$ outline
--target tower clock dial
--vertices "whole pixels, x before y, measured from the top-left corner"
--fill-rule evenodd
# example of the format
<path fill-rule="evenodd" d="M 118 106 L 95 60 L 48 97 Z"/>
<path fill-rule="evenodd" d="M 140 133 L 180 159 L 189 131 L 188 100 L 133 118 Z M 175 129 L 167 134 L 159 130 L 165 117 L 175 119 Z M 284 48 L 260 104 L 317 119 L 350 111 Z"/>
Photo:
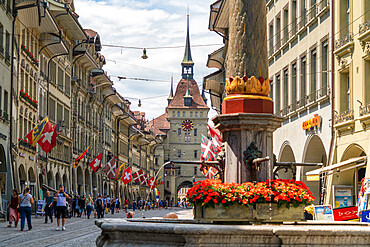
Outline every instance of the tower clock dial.
<path fill-rule="evenodd" d="M 190 120 L 184 120 L 182 123 L 182 130 L 187 131 L 191 131 L 193 129 L 194 125 L 192 121 Z"/>

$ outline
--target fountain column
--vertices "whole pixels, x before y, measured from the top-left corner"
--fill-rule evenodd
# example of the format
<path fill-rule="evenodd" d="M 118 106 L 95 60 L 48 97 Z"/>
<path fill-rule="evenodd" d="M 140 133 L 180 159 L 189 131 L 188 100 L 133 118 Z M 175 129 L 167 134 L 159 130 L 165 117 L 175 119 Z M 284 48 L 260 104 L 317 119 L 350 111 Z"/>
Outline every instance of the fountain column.
<path fill-rule="evenodd" d="M 262 181 L 272 176 L 272 169 L 267 162 L 257 166 L 249 162 L 257 157 L 273 157 L 273 132 L 282 125 L 283 118 L 274 115 L 273 108 L 273 100 L 269 97 L 270 89 L 270 83 L 268 75 L 267 37 L 266 2 L 259 0 L 229 0 L 229 22 L 228 53 L 226 61 L 226 76 L 230 78 L 226 80 L 225 88 L 227 95 L 222 105 L 222 114 L 217 116 L 213 120 L 215 126 L 222 134 L 225 147 L 225 182 L 232 182 L 241 183 L 249 181 Z"/>

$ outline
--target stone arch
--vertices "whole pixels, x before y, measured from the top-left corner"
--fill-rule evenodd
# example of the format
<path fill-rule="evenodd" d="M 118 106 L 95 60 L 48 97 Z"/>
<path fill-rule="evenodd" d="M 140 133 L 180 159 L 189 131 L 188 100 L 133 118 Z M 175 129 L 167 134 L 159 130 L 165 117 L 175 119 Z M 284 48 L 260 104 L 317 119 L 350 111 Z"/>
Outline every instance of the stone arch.
<path fill-rule="evenodd" d="M 91 186 L 90 173 L 88 169 L 85 169 L 85 191 L 86 195 L 91 194 Z"/>
<path fill-rule="evenodd" d="M 291 146 L 289 142 L 287 141 L 285 142 L 284 142 L 280 150 L 278 160 L 280 162 L 296 162 L 295 156 Z M 293 174 L 291 170 L 289 169 L 282 169 L 277 172 L 277 176 L 278 178 L 287 179 L 291 179 L 293 178 Z"/>
<path fill-rule="evenodd" d="M 185 199 L 185 195 L 187 191 L 187 189 L 191 188 L 193 185 L 193 183 L 192 182 L 188 180 L 185 180 L 181 182 L 177 187 L 177 199 L 178 197 L 181 201 L 184 197 Z"/>
<path fill-rule="evenodd" d="M 0 143 L 0 174 L 3 174 L 0 176 L 7 176 L 7 164 L 6 160 L 5 151 L 2 145 Z M 6 194 L 6 187 L 7 189 L 6 182 L 8 180 L 4 179 L 0 182 L 0 186 L 1 192 L 2 194 Z"/>
<path fill-rule="evenodd" d="M 92 172 L 92 192 L 93 196 L 96 196 L 97 192 L 98 184 L 97 176 L 95 172 Z"/>
<path fill-rule="evenodd" d="M 47 184 L 49 187 L 56 188 L 55 184 L 53 183 L 55 182 L 53 176 L 53 172 L 50 170 L 47 174 Z"/>
<path fill-rule="evenodd" d="M 19 178 L 20 182 L 20 192 L 22 192 L 27 180 L 27 176 L 24 165 L 22 164 L 21 164 L 18 169 Z"/>
<path fill-rule="evenodd" d="M 65 173 L 62 178 L 62 182 L 65 190 L 67 193 L 70 193 L 71 189 L 68 182 L 67 176 Z"/>
<path fill-rule="evenodd" d="M 55 187 L 57 190 L 62 183 L 61 177 L 59 172 L 57 172 L 55 176 L 55 181 L 56 185 L 55 183 Z"/>
<path fill-rule="evenodd" d="M 325 148 L 321 139 L 318 135 L 312 135 L 307 139 L 304 150 L 303 155 L 302 161 L 306 163 L 323 163 L 325 167 L 327 161 L 327 155 L 325 149 Z M 312 191 L 313 195 L 316 199 L 313 204 L 317 204 L 319 203 L 320 193 L 320 182 L 316 181 L 307 181 L 306 176 L 307 172 L 318 168 L 316 167 L 303 167 L 301 170 L 300 176 L 300 180 L 304 182 L 310 189 Z"/>
<path fill-rule="evenodd" d="M 357 182 L 358 184 L 365 175 L 366 168 L 362 167 L 363 168 L 350 169 L 343 171 L 340 172 L 340 179 L 339 184 L 348 185 L 354 184 Z M 349 159 L 354 158 L 365 156 L 367 156 L 364 149 L 359 145 L 355 143 L 353 143 L 346 148 L 341 158 L 341 162 Z M 355 173 L 356 169 L 358 169 L 357 174 L 357 181 L 355 181 L 356 179 Z"/>
<path fill-rule="evenodd" d="M 84 181 L 82 168 L 79 165 L 77 168 L 77 193 L 78 195 L 82 195 L 84 191 L 83 192 L 84 188 Z"/>

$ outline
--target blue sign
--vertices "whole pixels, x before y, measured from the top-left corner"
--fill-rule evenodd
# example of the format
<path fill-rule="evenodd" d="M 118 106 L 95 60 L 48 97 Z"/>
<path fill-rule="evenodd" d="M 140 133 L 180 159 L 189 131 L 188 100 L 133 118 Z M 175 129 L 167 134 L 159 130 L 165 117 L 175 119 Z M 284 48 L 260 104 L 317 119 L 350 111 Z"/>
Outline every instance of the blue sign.
<path fill-rule="evenodd" d="M 370 224 L 370 210 L 365 210 L 361 211 L 361 222 L 369 222 Z"/>
<path fill-rule="evenodd" d="M 36 214 L 41 214 L 42 216 L 45 212 L 43 210 L 45 203 L 45 201 L 43 200 L 38 200 L 37 206 L 37 210 Z"/>

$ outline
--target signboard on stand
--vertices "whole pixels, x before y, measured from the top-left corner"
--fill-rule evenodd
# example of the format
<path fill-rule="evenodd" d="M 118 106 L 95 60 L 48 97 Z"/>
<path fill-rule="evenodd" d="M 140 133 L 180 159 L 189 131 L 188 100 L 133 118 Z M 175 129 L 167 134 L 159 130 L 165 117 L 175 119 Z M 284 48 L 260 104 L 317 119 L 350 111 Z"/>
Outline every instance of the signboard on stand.
<path fill-rule="evenodd" d="M 345 221 L 349 220 L 358 219 L 357 210 L 357 206 L 353 206 L 351 207 L 347 207 L 337 208 L 333 210 L 334 220 L 337 221 Z"/>
<path fill-rule="evenodd" d="M 314 206 L 313 212 L 314 216 L 314 220 L 321 221 L 332 221 L 334 220 L 332 206 L 330 205 L 316 205 L 318 206 Z"/>
<path fill-rule="evenodd" d="M 353 198 L 352 200 L 353 192 L 353 188 L 352 186 L 338 185 L 334 185 L 333 188 L 333 202 L 334 208 L 340 208 L 353 206 Z"/>
<path fill-rule="evenodd" d="M 45 201 L 43 200 L 38 200 L 37 205 L 37 209 L 36 214 L 43 215 L 45 213 L 43 209 L 45 204 Z"/>

